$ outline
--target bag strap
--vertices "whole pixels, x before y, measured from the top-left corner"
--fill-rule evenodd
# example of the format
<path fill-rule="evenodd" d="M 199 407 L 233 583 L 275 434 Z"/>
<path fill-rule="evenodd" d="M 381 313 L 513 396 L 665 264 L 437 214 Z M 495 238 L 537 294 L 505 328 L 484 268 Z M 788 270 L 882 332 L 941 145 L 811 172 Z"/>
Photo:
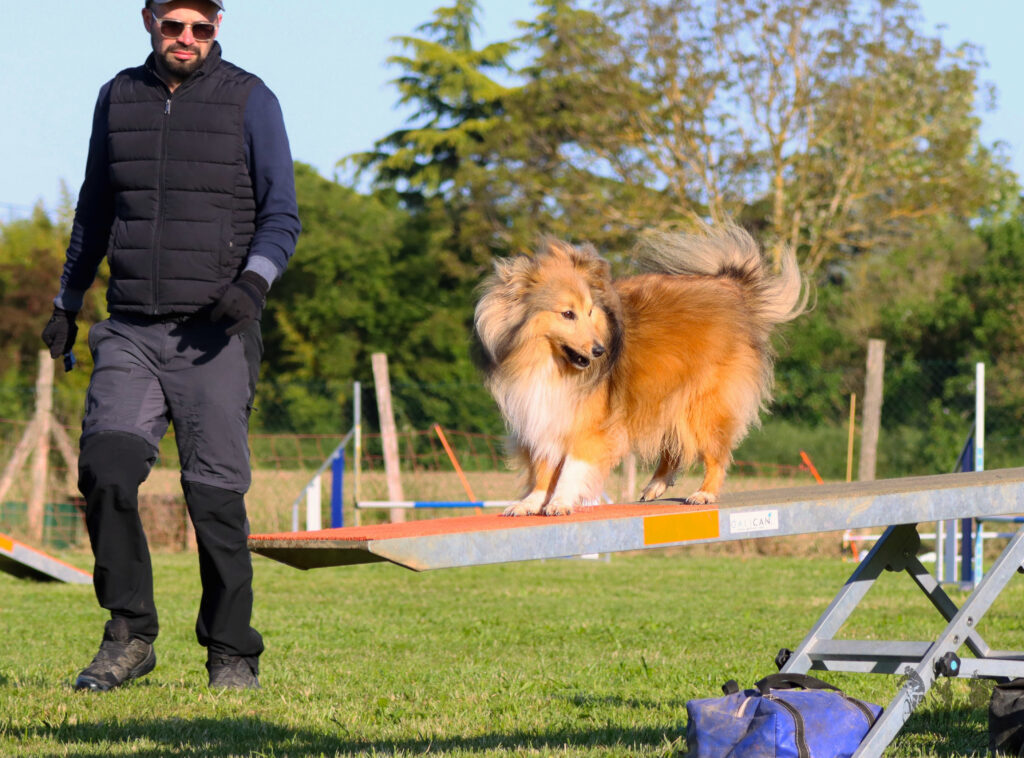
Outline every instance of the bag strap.
<path fill-rule="evenodd" d="M 762 695 L 767 694 L 770 689 L 788 689 L 799 688 L 811 690 L 830 690 L 841 692 L 838 688 L 812 676 L 794 673 L 780 673 L 769 675 L 758 681 L 754 685 Z"/>

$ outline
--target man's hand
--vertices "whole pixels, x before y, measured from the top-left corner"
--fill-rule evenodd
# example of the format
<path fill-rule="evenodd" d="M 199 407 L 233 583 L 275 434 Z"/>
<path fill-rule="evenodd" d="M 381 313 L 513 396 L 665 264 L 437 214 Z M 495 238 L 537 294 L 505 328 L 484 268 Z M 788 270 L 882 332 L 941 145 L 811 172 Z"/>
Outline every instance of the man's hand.
<path fill-rule="evenodd" d="M 211 313 L 211 320 L 218 321 L 225 317 L 235 322 L 226 329 L 226 334 L 232 336 L 242 331 L 259 319 L 264 305 L 266 295 L 269 290 L 269 284 L 259 275 L 252 271 L 243 271 L 239 279 L 232 283 L 217 302 Z"/>
<path fill-rule="evenodd" d="M 42 340 L 49 349 L 52 358 L 56 359 L 62 355 L 69 357 L 77 336 L 78 328 L 76 323 L 77 311 L 68 311 L 55 306 L 52 316 L 42 331 Z"/>

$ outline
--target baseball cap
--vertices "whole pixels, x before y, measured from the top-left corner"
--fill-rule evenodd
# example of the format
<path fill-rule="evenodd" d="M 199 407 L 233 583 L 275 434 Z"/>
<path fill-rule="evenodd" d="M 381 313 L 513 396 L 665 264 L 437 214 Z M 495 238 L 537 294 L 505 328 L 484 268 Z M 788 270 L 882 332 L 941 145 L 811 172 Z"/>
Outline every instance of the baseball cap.
<path fill-rule="evenodd" d="M 218 7 L 222 12 L 224 9 L 224 5 L 222 0 L 207 0 Z M 174 0 L 152 0 L 154 5 L 160 5 L 168 3 Z"/>

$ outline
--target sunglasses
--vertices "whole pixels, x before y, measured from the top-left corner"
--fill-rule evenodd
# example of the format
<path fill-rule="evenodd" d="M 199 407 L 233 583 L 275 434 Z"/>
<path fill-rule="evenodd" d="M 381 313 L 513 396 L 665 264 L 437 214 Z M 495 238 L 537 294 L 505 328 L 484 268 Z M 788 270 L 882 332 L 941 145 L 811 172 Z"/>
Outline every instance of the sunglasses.
<path fill-rule="evenodd" d="M 152 19 L 158 23 L 160 34 L 167 39 L 176 39 L 182 35 L 188 26 L 191 30 L 193 38 L 199 42 L 210 42 L 215 36 L 218 25 L 208 22 L 197 22 L 191 23 L 170 19 L 159 18 L 154 15 Z"/>

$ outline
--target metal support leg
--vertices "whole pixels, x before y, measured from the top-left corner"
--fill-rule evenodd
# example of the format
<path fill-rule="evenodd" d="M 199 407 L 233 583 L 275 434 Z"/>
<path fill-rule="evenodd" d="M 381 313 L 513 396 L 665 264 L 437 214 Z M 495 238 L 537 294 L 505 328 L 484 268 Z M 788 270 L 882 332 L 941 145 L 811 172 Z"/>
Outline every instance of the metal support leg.
<path fill-rule="evenodd" d="M 931 688 L 936 678 L 936 664 L 943 655 L 956 652 L 965 644 L 975 657 L 964 660 L 959 676 L 997 679 L 1006 676 L 1024 676 L 1024 654 L 992 650 L 976 630 L 976 626 L 1017 570 L 1024 566 L 1024 530 L 1017 533 L 962 607 L 958 608 L 916 557 L 920 541 L 915 525 L 899 525 L 888 528 L 783 666 L 782 672 L 806 673 L 810 668 L 901 674 L 904 678 L 903 686 L 883 712 L 856 752 L 854 758 L 872 758 L 880 756 Z M 948 624 L 934 642 L 834 640 L 835 636 L 883 570 L 906 571 Z"/>
<path fill-rule="evenodd" d="M 870 758 L 880 756 L 922 700 L 935 681 L 935 665 L 939 658 L 947 652 L 956 652 L 965 641 L 1009 581 L 1024 562 L 1024 532 L 1017 532 L 999 558 L 932 645 L 916 667 L 909 667 L 903 672 L 906 678 L 904 685 L 883 712 L 854 754 L 854 758 Z M 999 670 L 1009 673 L 1010 662 L 1008 660 Z"/>
<path fill-rule="evenodd" d="M 952 620 L 959 609 L 930 572 L 915 557 L 910 562 L 906 569 L 917 585 L 947 622 Z M 968 632 L 965 642 L 974 656 L 981 657 L 986 657 L 991 654 L 991 649 L 974 629 Z"/>
<path fill-rule="evenodd" d="M 806 673 L 812 666 L 811 652 L 822 642 L 832 640 L 882 572 L 889 567 L 900 566 L 915 554 L 920 542 L 914 525 L 898 525 L 887 528 L 870 552 L 860 564 L 806 636 L 781 669 L 785 673 Z"/>

